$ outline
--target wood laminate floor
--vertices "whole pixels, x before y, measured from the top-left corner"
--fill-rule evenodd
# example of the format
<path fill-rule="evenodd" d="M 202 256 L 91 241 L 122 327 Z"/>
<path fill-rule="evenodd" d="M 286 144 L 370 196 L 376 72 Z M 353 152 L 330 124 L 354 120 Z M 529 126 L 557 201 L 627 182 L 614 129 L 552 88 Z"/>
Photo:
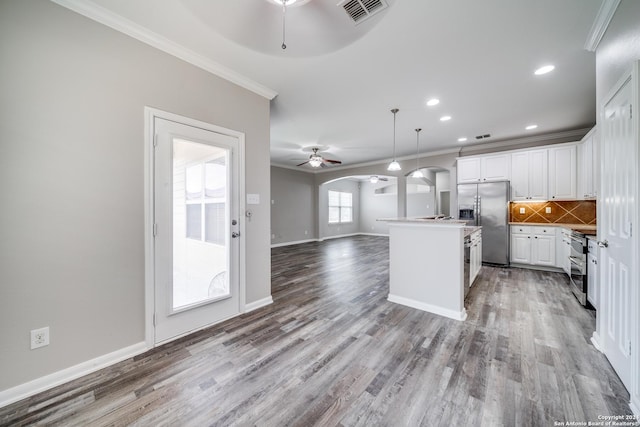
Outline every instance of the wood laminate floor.
<path fill-rule="evenodd" d="M 0 410 L 1 425 L 54 425 L 77 426 L 127 425 L 350 426 L 554 426 L 554 422 L 598 420 L 599 415 L 630 414 L 628 394 L 603 355 L 588 342 L 594 328 L 594 314 L 579 306 L 562 274 L 515 269 L 484 267 L 467 300 L 468 320 L 460 322 L 388 302 L 388 238 L 359 236 L 272 249 L 272 285 L 274 304 L 207 329 Z"/>

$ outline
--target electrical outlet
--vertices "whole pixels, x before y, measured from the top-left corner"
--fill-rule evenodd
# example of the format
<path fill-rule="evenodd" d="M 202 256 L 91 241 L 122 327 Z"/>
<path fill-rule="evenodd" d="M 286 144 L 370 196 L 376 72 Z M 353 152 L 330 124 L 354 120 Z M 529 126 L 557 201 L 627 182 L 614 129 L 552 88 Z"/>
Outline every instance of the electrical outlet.
<path fill-rule="evenodd" d="M 551 212 L 551 207 L 546 207 L 545 209 L 545 213 L 548 214 L 552 213 Z"/>
<path fill-rule="evenodd" d="M 308 235 L 308 230 L 305 230 L 304 233 L 306 235 Z"/>
<path fill-rule="evenodd" d="M 522 207 L 519 209 L 519 213 L 521 214 L 525 214 L 525 209 L 526 208 Z"/>
<path fill-rule="evenodd" d="M 49 327 L 39 328 L 41 329 L 30 330 L 31 342 L 31 350 L 38 348 L 49 345 L 50 341 L 49 331 Z"/>
<path fill-rule="evenodd" d="M 271 237 L 273 239 L 275 239 L 276 235 L 274 234 L 272 234 Z"/>

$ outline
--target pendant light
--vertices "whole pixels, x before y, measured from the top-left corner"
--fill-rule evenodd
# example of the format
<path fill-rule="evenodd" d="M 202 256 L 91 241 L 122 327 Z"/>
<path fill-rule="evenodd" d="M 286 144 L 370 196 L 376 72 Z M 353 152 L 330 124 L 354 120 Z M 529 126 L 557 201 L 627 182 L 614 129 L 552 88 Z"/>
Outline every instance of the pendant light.
<path fill-rule="evenodd" d="M 393 160 L 388 166 L 387 170 L 390 171 L 397 171 L 401 170 L 401 168 L 395 157 L 396 139 L 396 115 L 399 110 L 395 108 L 390 111 L 393 113 L 394 118 L 393 139 Z"/>
<path fill-rule="evenodd" d="M 420 171 L 419 166 L 419 134 L 422 129 L 420 128 L 416 128 L 418 129 L 415 129 L 417 137 L 416 148 L 416 169 L 411 176 L 413 178 L 424 178 L 424 174 Z"/>

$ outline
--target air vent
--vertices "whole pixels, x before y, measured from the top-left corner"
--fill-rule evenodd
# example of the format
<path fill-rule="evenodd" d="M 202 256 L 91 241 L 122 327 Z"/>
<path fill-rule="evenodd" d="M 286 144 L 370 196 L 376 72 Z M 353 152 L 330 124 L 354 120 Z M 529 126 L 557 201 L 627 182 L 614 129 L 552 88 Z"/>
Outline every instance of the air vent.
<path fill-rule="evenodd" d="M 341 6 L 353 21 L 357 24 L 369 18 L 387 7 L 387 3 L 383 0 L 344 0 L 337 4 Z"/>
<path fill-rule="evenodd" d="M 485 138 L 489 138 L 492 136 L 489 134 L 485 134 L 483 135 L 479 135 L 475 137 L 478 140 L 487 139 Z"/>

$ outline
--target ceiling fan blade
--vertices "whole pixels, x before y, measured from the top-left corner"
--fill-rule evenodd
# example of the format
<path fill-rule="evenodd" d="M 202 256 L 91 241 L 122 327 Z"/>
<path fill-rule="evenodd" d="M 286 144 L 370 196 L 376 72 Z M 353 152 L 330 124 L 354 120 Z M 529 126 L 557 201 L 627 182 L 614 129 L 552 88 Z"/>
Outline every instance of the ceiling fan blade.
<path fill-rule="evenodd" d="M 295 166 L 301 166 L 306 164 L 310 162 L 308 160 L 304 162 L 297 165 Z"/>
<path fill-rule="evenodd" d="M 388 178 L 382 177 L 378 178 L 379 181 L 388 181 Z"/>
<path fill-rule="evenodd" d="M 320 165 L 321 168 L 326 168 L 327 166 L 323 161 Z"/>
<path fill-rule="evenodd" d="M 335 164 L 342 164 L 342 162 L 338 160 L 324 159 L 323 158 L 323 162 Z"/>

